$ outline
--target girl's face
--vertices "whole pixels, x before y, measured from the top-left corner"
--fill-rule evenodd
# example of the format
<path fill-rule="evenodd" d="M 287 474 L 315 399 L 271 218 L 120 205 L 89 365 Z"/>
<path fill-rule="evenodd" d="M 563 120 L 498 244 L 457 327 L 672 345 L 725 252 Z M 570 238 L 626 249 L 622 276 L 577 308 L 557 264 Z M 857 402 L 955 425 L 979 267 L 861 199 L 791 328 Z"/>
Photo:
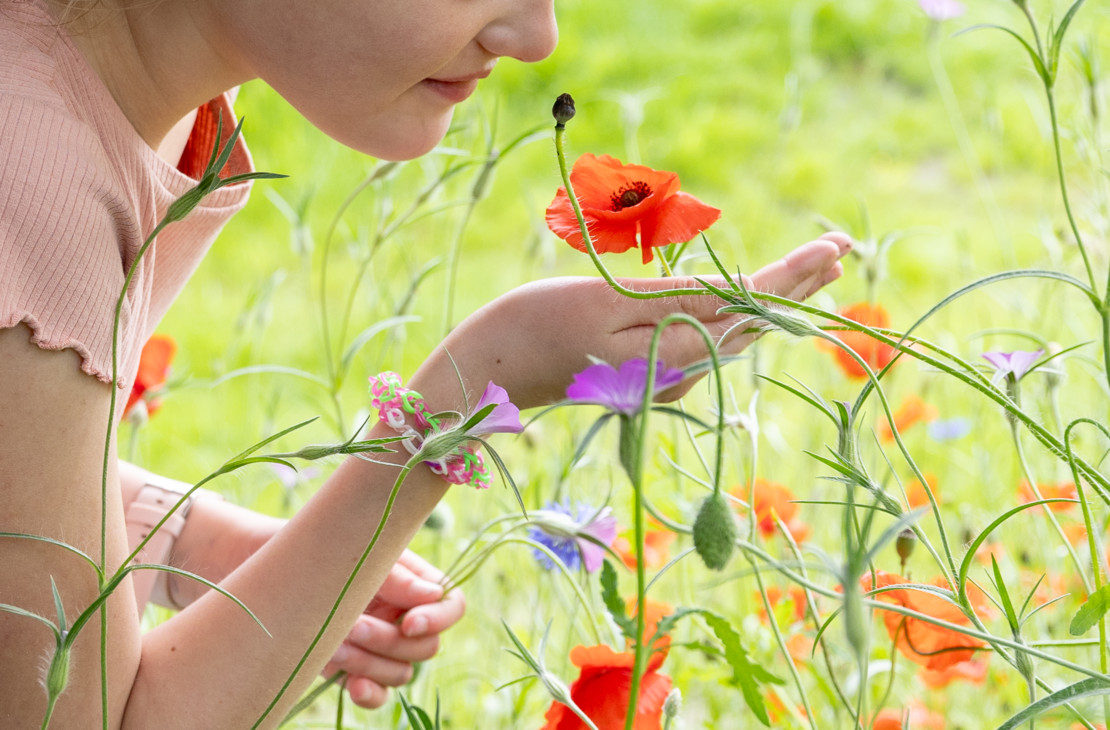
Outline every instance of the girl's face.
<path fill-rule="evenodd" d="M 422 155 L 441 141 L 448 128 L 454 106 L 474 92 L 479 80 L 489 75 L 499 57 L 508 56 L 527 62 L 540 61 L 552 52 L 558 39 L 552 0 L 245 0 L 213 0 L 207 4 L 210 26 L 219 45 L 213 50 L 248 78 L 262 78 L 320 129 L 341 143 L 382 159 L 401 160 Z"/>

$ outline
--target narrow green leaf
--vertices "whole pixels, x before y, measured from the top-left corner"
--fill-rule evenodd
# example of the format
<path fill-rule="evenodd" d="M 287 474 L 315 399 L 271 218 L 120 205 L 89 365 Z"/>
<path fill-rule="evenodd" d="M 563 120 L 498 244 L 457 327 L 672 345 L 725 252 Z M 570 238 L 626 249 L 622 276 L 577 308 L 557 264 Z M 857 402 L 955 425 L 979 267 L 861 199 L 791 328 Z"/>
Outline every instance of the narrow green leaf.
<path fill-rule="evenodd" d="M 172 566 L 156 564 L 135 564 L 127 567 L 117 574 L 121 578 L 128 573 L 137 570 L 157 570 L 172 573 L 201 583 L 231 600 L 248 614 L 251 619 L 265 632 L 267 636 L 271 636 L 270 632 L 256 615 L 238 598 L 223 588 L 209 580 L 198 575 Z"/>
<path fill-rule="evenodd" d="M 0 603 L 0 611 L 33 619 L 42 623 L 51 629 L 58 639 L 61 633 L 56 625 L 48 619 L 32 612 L 13 605 Z"/>
<path fill-rule="evenodd" d="M 1029 705 L 999 726 L 997 730 L 1014 730 L 1025 723 L 1051 709 L 1073 701 L 1090 697 L 1110 694 L 1110 679 L 1094 678 L 1088 678 L 1075 683 L 1053 693 Z"/>
<path fill-rule="evenodd" d="M 51 583 L 52 593 L 55 605 L 56 612 L 58 619 L 58 627 L 63 634 L 68 631 L 66 617 L 62 603 L 54 578 L 51 575 Z"/>
<path fill-rule="evenodd" d="M 1050 50 L 1052 79 L 1055 80 L 1057 72 L 1059 57 L 1066 32 L 1075 15 L 1085 0 L 1076 0 L 1066 13 L 1060 25 L 1052 35 L 1052 40 Z"/>
<path fill-rule="evenodd" d="M 992 567 L 996 588 L 998 591 L 1006 617 L 1011 629 L 1016 635 L 1020 627 L 1020 623 L 1003 580 L 998 564 L 993 554 L 991 556 Z"/>
<path fill-rule="evenodd" d="M 330 389 L 329 384 L 323 379 L 311 373 L 292 367 L 273 365 L 257 365 L 237 369 L 227 373 L 212 382 L 213 388 L 235 378 L 253 374 L 281 374 L 294 376 L 308 381 L 325 389 Z"/>
<path fill-rule="evenodd" d="M 1075 615 L 1069 627 L 1069 632 L 1074 636 L 1080 636 L 1094 626 L 1110 609 L 1110 585 L 1104 585 L 1090 595 Z"/>
<path fill-rule="evenodd" d="M 403 693 L 398 692 L 398 696 L 410 725 L 416 730 L 435 730 L 436 726 L 432 724 L 432 720 L 424 710 L 417 706 L 410 704 Z"/>
<path fill-rule="evenodd" d="M 623 600 L 620 598 L 617 587 L 617 574 L 610 561 L 605 560 L 602 567 L 600 579 L 602 591 L 602 599 L 607 609 L 624 636 L 630 639 L 634 639 L 636 635 L 636 622 L 628 616 Z"/>
<path fill-rule="evenodd" d="M 1048 71 L 1037 52 L 1020 34 L 1007 27 L 994 24 L 979 24 L 981 25 L 972 26 L 955 35 L 959 35 L 962 33 L 985 28 L 999 30 L 1011 36 L 1019 42 L 1026 50 L 1038 74 L 1046 85 L 1051 87 L 1052 81 Z"/>

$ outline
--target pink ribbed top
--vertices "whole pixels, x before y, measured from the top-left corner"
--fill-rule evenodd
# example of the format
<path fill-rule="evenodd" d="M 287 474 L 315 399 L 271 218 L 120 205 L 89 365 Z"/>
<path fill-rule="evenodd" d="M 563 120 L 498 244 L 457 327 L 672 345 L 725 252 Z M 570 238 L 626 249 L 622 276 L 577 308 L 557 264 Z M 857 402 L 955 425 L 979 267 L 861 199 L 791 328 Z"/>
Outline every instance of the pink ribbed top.
<path fill-rule="evenodd" d="M 45 349 L 73 348 L 82 358 L 82 370 L 106 382 L 112 381 L 111 340 L 115 307 L 127 273 L 144 241 L 171 203 L 197 183 L 187 173 L 202 170 L 215 138 L 215 117 L 222 110 L 225 138 L 235 124 L 227 95 L 203 106 L 179 169 L 163 161 L 138 135 L 92 68 L 46 11 L 41 0 L 0 0 L 0 329 L 26 323 L 33 331 L 33 342 Z M 143 346 L 228 219 L 247 202 L 249 183 L 225 187 L 210 196 L 183 221 L 167 227 L 140 261 L 122 309 L 118 387 L 130 388 Z M 238 174 L 253 169 L 249 153 L 240 141 L 224 174 Z"/>

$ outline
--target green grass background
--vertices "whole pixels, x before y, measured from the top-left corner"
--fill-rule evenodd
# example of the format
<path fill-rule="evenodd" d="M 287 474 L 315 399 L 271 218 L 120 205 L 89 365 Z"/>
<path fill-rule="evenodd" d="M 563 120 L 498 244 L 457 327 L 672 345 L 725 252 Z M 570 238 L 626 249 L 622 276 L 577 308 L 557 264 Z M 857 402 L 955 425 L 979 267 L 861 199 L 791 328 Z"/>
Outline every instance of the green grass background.
<path fill-rule="evenodd" d="M 452 161 L 480 161 L 491 138 L 495 149 L 534 129 L 550 130 L 550 104 L 561 91 L 575 95 L 579 115 L 569 124 L 570 157 L 589 151 L 679 172 L 685 190 L 725 211 L 709 238 L 726 264 L 748 272 L 820 234 L 827 220 L 867 245 L 894 233 L 899 239 L 879 261 L 848 260 L 844 278 L 814 299 L 828 310 L 874 295 L 904 328 L 948 293 L 977 278 L 1009 268 L 1048 267 L 1083 276 L 1059 201 L 1044 94 L 1019 44 L 997 30 L 955 31 L 992 22 L 1027 31 L 1016 6 L 1003 0 L 971 0 L 966 16 L 934 28 L 913 0 L 749 2 L 702 0 L 607 3 L 560 0 L 561 45 L 550 59 L 533 67 L 506 60 L 461 109 L 443 150 L 405 166 L 359 195 L 336 221 L 345 199 L 379 163 L 328 141 L 260 82 L 243 87 L 238 106 L 258 169 L 288 174 L 290 179 L 257 184 L 249 207 L 232 222 L 159 329 L 176 337 L 180 348 L 166 405 L 138 435 L 134 457 L 145 466 L 178 478 L 196 481 L 250 443 L 307 417 L 324 416 L 285 446 L 338 438 L 352 431 L 365 404 L 365 376 L 384 368 L 410 374 L 443 334 L 448 256 L 477 167 L 467 168 L 428 198 L 423 209 L 443 209 L 406 226 L 377 249 L 361 285 L 353 285 L 375 231 Z M 506 548 L 467 587 L 470 612 L 408 692 L 426 708 L 441 700 L 447 727 L 538 728 L 549 699 L 534 681 L 494 692 L 525 669 L 500 648 L 509 644 L 499 624 L 504 616 L 532 647 L 552 620 L 548 665 L 569 682 L 568 647 L 588 640 L 566 585 L 536 567 L 523 548 Z M 512 287 L 537 277 L 592 273 L 590 261 L 547 233 L 542 213 L 560 183 L 549 133 L 506 156 L 463 233 L 453 322 Z M 830 399 L 851 400 L 856 391 L 812 343 L 774 335 L 753 347 L 756 357 L 731 368 L 728 386 L 742 411 L 760 387 L 761 455 L 756 461 L 740 433 L 730 444 L 735 482 L 752 471 L 790 486 L 802 499 L 834 499 L 836 490 L 801 452 L 833 445 L 836 433 L 786 394 L 752 379 L 753 372 L 797 378 Z M 962 388 L 906 362 L 887 381 L 892 402 L 913 391 L 976 425 L 973 436 L 951 445 L 908 435 L 914 453 L 941 482 L 948 526 L 957 535 L 982 527 L 1012 495 L 1019 477 L 1001 417 Z M 1067 346 L 1097 339 L 1097 322 L 1079 296 L 1058 286 L 1020 281 L 966 297 L 935 316 L 920 334 L 973 359 L 986 349 L 1033 349 L 1025 331 Z M 1104 116 L 1093 117 L 1074 49 L 1083 42 L 1103 56 L 1110 20 L 1107 3 L 1090 0 L 1081 11 L 1062 59 L 1057 95 L 1074 198 L 1098 271 L 1105 271 L 1108 222 Z M 563 473 L 575 443 L 597 413 L 560 413 L 537 423 L 526 439 L 499 442 L 530 507 L 559 495 L 599 502 L 610 495 L 619 515 L 627 516 L 628 489 L 604 444 L 581 470 Z M 785 666 L 752 616 L 754 584 L 736 566 L 721 579 L 687 559 L 653 590 L 674 604 L 705 604 L 728 616 L 774 672 Z M 334 327 L 348 300 L 353 302 L 347 338 L 400 311 L 421 319 L 373 339 L 360 351 L 336 396 L 288 374 L 257 374 L 218 380 L 238 368 L 277 364 L 325 377 L 320 318 L 320 265 L 329 250 L 326 300 Z M 667 669 L 686 696 L 685 728 L 747 727 L 736 691 L 719 685 L 722 668 L 694 650 L 668 659 Z M 481 524 L 514 509 L 510 492 L 499 486 L 484 494 L 455 489 L 444 502 L 449 528 L 421 533 L 416 547 L 445 566 Z M 985 701 L 981 688 L 957 686 L 928 701 L 944 707 L 952 727 L 975 728 L 1000 721 L 1024 703 L 1020 677 L 1001 668 Z M 287 491 L 265 467 L 255 467 L 214 483 L 231 500 L 267 512 L 286 515 L 309 497 L 318 479 Z M 1092 344 L 1069 361 L 1065 416 L 1107 417 Z M 670 515 L 687 520 L 705 490 L 678 475 L 657 458 L 649 493 Z M 817 542 L 836 555 L 835 514 L 807 506 Z M 957 104 L 946 108 L 927 57 L 929 43 L 937 43 Z M 376 713 L 347 712 L 348 727 L 392 727 L 396 707 Z M 657 275 L 632 255 L 606 260 L 619 275 Z M 334 694 L 300 719 L 305 727 L 326 726 L 334 712 Z M 890 486 L 907 475 L 872 449 L 870 464 Z M 811 696 L 831 728 L 841 721 L 815 683 Z M 1066 565 L 1054 546 L 1031 558 L 1046 571 Z M 1032 1 L 1038 20 L 1061 16 L 1068 4 Z M 915 693 L 911 673 L 903 661 L 894 703 Z M 1047 481 L 1063 476 L 1049 458 L 1034 455 Z M 669 425 L 656 436 L 665 449 L 683 438 Z M 1043 635 L 1062 635 L 1060 619 L 1044 618 Z M 709 271 L 708 261 L 692 255 L 683 271 Z M 961 128 L 972 143 L 974 160 L 960 151 Z M 920 561 L 918 580 L 930 579 L 936 569 Z M 705 393 L 695 392 L 691 408 L 705 408 Z M 869 263 L 878 271 L 873 287 L 866 280 Z"/>

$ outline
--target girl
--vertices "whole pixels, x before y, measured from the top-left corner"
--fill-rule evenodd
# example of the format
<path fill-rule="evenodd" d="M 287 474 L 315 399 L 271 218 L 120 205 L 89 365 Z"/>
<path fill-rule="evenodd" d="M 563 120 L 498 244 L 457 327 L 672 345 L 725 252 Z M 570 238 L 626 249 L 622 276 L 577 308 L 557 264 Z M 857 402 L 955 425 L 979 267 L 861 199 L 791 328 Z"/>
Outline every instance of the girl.
<path fill-rule="evenodd" d="M 139 264 L 121 315 L 119 383 L 111 384 L 111 339 L 115 302 L 139 247 L 174 200 L 193 186 L 215 141 L 216 116 L 231 119 L 229 90 L 252 78 L 264 79 L 327 135 L 370 155 L 396 161 L 432 150 L 445 134 L 455 105 L 467 98 L 503 57 L 531 63 L 550 55 L 557 40 L 552 0 L 161 0 L 157 2 L 0 0 L 0 531 L 41 535 L 99 556 L 102 518 L 108 572 L 120 567 L 150 513 L 174 486 L 118 460 L 110 447 L 107 513 L 100 514 L 104 432 L 118 423 L 120 407 L 108 423 L 111 387 L 130 389 L 139 351 L 225 221 L 244 204 L 250 184 L 227 185 L 205 200 L 188 218 L 167 228 Z M 283 523 L 213 499 L 197 499 L 180 525 L 169 561 L 212 579 L 253 609 L 270 636 L 228 599 L 174 578 L 163 586 L 169 602 L 189 608 L 143 635 L 133 597 L 117 590 L 107 602 L 106 702 L 109 727 L 249 728 L 269 704 L 320 626 L 380 516 L 399 467 L 408 456 L 402 451 L 376 460 L 346 460 L 293 519 Z M 634 301 L 617 297 L 600 278 L 533 281 L 493 301 L 458 325 L 410 379 L 433 411 L 462 410 L 491 380 L 502 386 L 521 409 L 556 402 L 590 355 L 615 363 L 646 354 L 654 324 L 671 312 L 687 311 L 719 337 L 734 323 L 709 296 Z M 272 727 L 321 669 L 348 671 L 351 698 L 368 708 L 382 704 L 388 687 L 408 681 L 412 663 L 435 653 L 439 633 L 459 619 L 464 600 L 436 586 L 440 573 L 404 548 L 449 485 L 423 465 L 408 476 L 377 545 L 308 663 L 266 721 Z M 91 567 L 71 552 L 42 541 L 0 540 L 0 602 L 44 616 L 55 616 L 51 577 L 72 620 L 99 593 Z M 0 611 L 0 726 L 38 727 L 47 709 L 40 668 L 55 646 L 50 632 L 28 617 Z M 752 275 L 751 288 L 802 299 L 839 276 L 848 238 L 829 234 Z M 67 686 L 53 712 L 56 727 L 99 726 L 102 706 L 99 627 L 94 620 L 75 641 Z M 661 358 L 678 368 L 706 356 L 701 340 L 690 328 L 676 327 L 663 336 Z M 227 175 L 250 171 L 250 155 L 240 141 L 229 159 Z M 625 282 L 644 290 L 696 285 L 685 278 Z M 720 345 L 734 354 L 751 340 L 742 335 Z M 379 422 L 367 437 L 386 438 L 395 433 Z"/>

